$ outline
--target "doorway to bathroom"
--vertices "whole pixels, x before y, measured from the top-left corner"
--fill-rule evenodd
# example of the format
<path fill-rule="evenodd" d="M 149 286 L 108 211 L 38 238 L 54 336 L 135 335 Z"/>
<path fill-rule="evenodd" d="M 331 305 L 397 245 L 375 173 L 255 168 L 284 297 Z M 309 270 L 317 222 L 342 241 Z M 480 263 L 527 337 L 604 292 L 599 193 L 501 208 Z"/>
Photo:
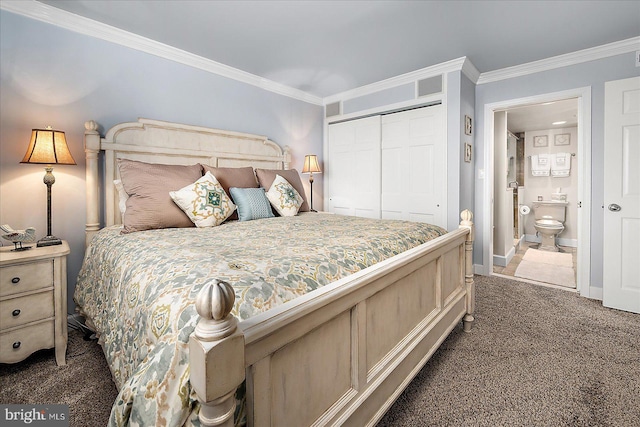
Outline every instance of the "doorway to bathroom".
<path fill-rule="evenodd" d="M 491 237 L 489 252 L 483 246 L 484 265 L 490 274 L 508 275 L 520 280 L 531 281 L 577 290 L 583 295 L 589 296 L 589 286 L 580 286 L 588 281 L 589 274 L 590 182 L 590 116 L 590 89 L 580 89 L 487 105 L 485 111 L 485 139 L 487 143 L 487 181 L 484 186 L 489 200 L 493 201 L 490 208 L 491 227 L 486 235 Z"/>

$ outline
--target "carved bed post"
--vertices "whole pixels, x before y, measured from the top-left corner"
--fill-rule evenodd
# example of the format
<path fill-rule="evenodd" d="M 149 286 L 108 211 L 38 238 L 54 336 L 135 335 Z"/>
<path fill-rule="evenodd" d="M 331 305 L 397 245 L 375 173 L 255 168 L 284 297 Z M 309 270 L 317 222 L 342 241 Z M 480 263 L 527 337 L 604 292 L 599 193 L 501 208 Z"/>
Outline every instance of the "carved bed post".
<path fill-rule="evenodd" d="M 189 341 L 190 375 L 190 382 L 197 395 L 201 405 L 199 416 L 202 426 L 234 426 L 235 396 L 236 389 L 245 379 L 244 335 L 237 326 L 238 320 L 230 313 L 234 305 L 235 295 L 233 288 L 228 283 L 216 279 L 214 283 L 207 284 L 196 297 L 195 306 L 198 313 L 201 317 Z"/>
<path fill-rule="evenodd" d="M 86 214 L 85 241 L 85 247 L 87 247 L 95 234 L 100 228 L 99 207 L 100 209 L 99 194 L 99 174 L 98 157 L 100 149 L 100 136 L 97 130 L 99 125 L 92 120 L 85 122 L 85 145 L 86 167 Z"/>
<path fill-rule="evenodd" d="M 466 297 L 466 313 L 463 319 L 463 328 L 465 332 L 471 331 L 474 320 L 475 302 L 475 290 L 473 268 L 473 250 L 474 232 L 473 215 L 470 210 L 463 210 L 460 216 L 462 220 L 460 223 L 459 228 L 468 228 L 470 231 L 466 238 L 465 247 L 465 275 Z"/>

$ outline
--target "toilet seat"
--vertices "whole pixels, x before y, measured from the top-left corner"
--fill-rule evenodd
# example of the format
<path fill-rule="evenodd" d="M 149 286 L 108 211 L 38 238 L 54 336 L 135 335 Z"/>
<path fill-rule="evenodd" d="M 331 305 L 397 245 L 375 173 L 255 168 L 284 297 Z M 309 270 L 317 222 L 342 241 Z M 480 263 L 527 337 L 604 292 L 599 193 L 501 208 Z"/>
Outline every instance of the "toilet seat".
<path fill-rule="evenodd" d="M 537 220 L 535 221 L 535 225 L 549 229 L 562 229 L 564 228 L 563 224 L 559 221 L 550 219 L 540 219 L 542 220 Z"/>

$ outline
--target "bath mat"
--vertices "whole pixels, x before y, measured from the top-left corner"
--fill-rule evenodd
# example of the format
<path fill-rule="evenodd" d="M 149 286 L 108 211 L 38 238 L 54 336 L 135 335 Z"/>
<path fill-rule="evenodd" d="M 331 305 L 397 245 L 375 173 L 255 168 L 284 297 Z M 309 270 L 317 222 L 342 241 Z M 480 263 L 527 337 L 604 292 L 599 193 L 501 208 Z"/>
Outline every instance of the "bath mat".
<path fill-rule="evenodd" d="M 573 268 L 572 254 L 568 253 L 554 252 L 546 251 L 535 249 L 529 248 L 525 253 L 523 260 L 534 262 L 556 265 L 561 266 Z"/>
<path fill-rule="evenodd" d="M 570 267 L 539 262 L 529 261 L 523 258 L 516 269 L 515 276 L 523 278 L 557 285 L 565 287 L 574 288 L 576 287 L 575 277 L 573 268 Z"/>

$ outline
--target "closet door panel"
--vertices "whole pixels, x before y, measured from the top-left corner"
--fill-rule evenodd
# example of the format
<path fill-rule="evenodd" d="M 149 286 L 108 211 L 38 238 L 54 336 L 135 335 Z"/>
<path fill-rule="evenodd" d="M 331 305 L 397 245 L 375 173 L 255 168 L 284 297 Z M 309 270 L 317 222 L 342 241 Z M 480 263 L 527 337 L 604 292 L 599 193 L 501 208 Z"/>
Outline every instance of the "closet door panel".
<path fill-rule="evenodd" d="M 338 214 L 359 216 L 373 218 L 380 218 L 380 115 L 367 118 L 329 125 L 328 130 L 329 160 L 326 168 L 329 180 L 329 211 Z"/>
<path fill-rule="evenodd" d="M 432 223 L 446 227 L 446 143 L 444 133 L 441 106 L 432 106 L 383 116 L 382 123 L 382 217 Z"/>
<path fill-rule="evenodd" d="M 350 168 L 354 160 L 354 153 L 348 152 L 343 152 L 331 160 L 331 167 L 333 171 L 332 178 L 332 187 L 330 211 L 337 214 L 348 215 L 355 215 L 354 204 L 352 201 L 352 197 L 355 192 L 355 185 Z"/>

